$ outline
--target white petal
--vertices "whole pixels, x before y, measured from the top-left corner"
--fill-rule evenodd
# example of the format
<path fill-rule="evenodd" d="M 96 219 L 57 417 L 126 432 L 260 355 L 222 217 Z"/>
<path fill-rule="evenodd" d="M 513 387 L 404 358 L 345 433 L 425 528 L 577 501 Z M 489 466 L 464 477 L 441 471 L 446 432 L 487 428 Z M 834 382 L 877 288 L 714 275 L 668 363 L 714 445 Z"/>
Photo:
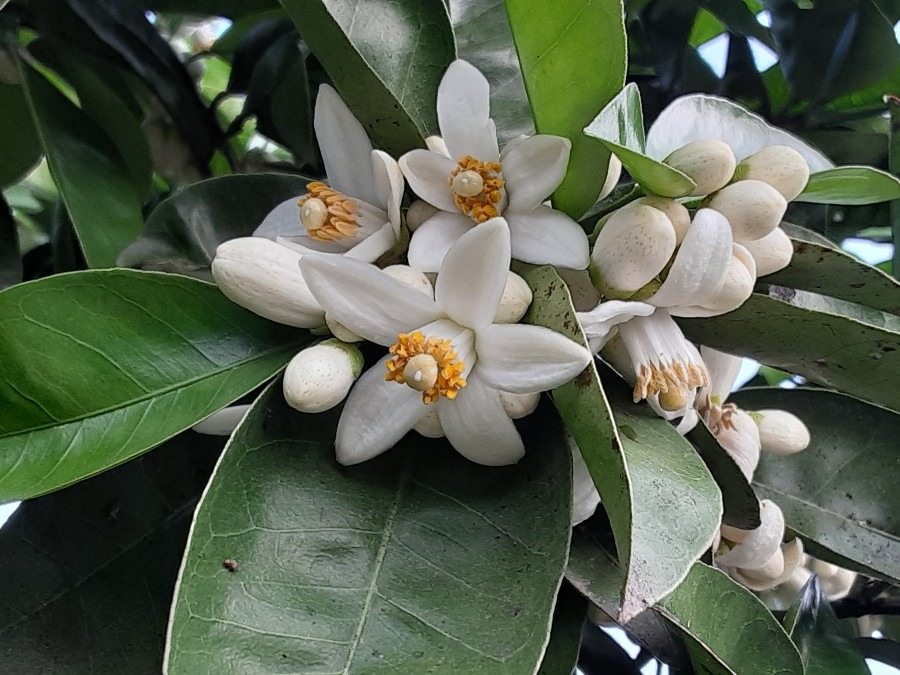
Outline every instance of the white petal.
<path fill-rule="evenodd" d="M 437 273 L 440 269 L 446 254 L 461 236 L 473 228 L 475 224 L 471 219 L 464 215 L 444 212 L 439 212 L 422 224 L 413 233 L 410 243 L 408 254 L 409 266 L 424 273 Z"/>
<path fill-rule="evenodd" d="M 506 221 L 502 218 L 493 218 L 463 234 L 449 250 L 441 266 L 435 286 L 435 299 L 441 310 L 458 323 L 477 331 L 491 324 L 506 285 L 510 261 L 510 235 Z"/>
<path fill-rule="evenodd" d="M 721 405 L 727 400 L 743 362 L 742 358 L 701 345 L 700 352 L 709 372 L 710 380 L 709 394 L 713 403 Z"/>
<path fill-rule="evenodd" d="M 477 333 L 476 350 L 478 356 L 477 371 L 484 381 L 494 388 L 516 393 L 528 393 L 549 390 L 570 380 L 580 373 L 590 362 L 592 357 L 586 348 L 559 333 L 544 327 L 521 324 L 495 324 Z"/>
<path fill-rule="evenodd" d="M 495 128 L 489 116 L 490 84 L 477 68 L 460 59 L 450 64 L 439 86 L 437 98 L 437 115 L 442 137 L 452 158 L 457 160 L 468 154 L 484 162 L 498 162 L 499 151 Z"/>
<path fill-rule="evenodd" d="M 280 236 L 291 237 L 304 234 L 306 229 L 302 227 L 300 219 L 300 208 L 298 204 L 299 195 L 296 197 L 292 197 L 282 202 L 266 215 L 262 222 L 252 234 L 256 237 L 263 237 L 273 240 Z"/>
<path fill-rule="evenodd" d="M 515 463 L 524 455 L 525 449 L 521 438 L 513 423 L 504 410 L 497 391 L 491 388 L 480 379 L 476 371 L 467 381 L 467 385 L 458 394 L 455 400 L 441 399 L 438 403 L 438 412 L 442 428 L 448 440 L 460 454 L 477 463 L 490 466 L 501 466 Z"/>
<path fill-rule="evenodd" d="M 397 240 L 392 223 L 387 222 L 377 231 L 369 236 L 365 239 L 348 250 L 345 254 L 348 257 L 366 262 L 374 263 L 379 258 L 393 247 Z"/>
<path fill-rule="evenodd" d="M 502 172 L 509 201 L 508 208 L 520 211 L 532 210 L 546 200 L 562 181 L 565 176 L 572 143 L 566 138 L 550 135 L 536 135 L 516 143 L 504 157 Z"/>
<path fill-rule="evenodd" d="M 402 172 L 414 193 L 422 199 L 443 211 L 454 213 L 461 213 L 454 201 L 449 182 L 451 172 L 456 166 L 456 162 L 428 150 L 417 149 L 407 153 L 400 158 L 399 163 Z"/>
<path fill-rule="evenodd" d="M 711 209 L 702 209 L 697 212 L 677 253 L 666 279 L 657 291 L 648 301 L 658 307 L 672 307 L 686 305 L 701 305 L 718 291 L 725 278 L 731 258 L 733 247 L 731 228 L 727 220 L 719 213 Z"/>
<path fill-rule="evenodd" d="M 356 334 L 384 346 L 395 344 L 398 333 L 406 333 L 439 318 L 440 312 L 436 304 L 420 292 L 385 274 L 375 266 L 342 256 L 310 255 L 302 257 L 301 268 L 312 292 L 326 309 L 331 317 Z"/>
<path fill-rule="evenodd" d="M 226 407 L 214 413 L 192 427 L 192 430 L 198 433 L 209 435 L 230 436 L 252 405 L 247 405 L 237 405 Z"/>
<path fill-rule="evenodd" d="M 512 254 L 515 259 L 535 264 L 546 264 L 573 269 L 585 269 L 589 262 L 589 246 L 586 235 L 579 225 L 563 213 L 543 204 L 530 211 L 524 212 L 507 209 L 504 213 L 510 228 L 512 239 Z"/>
<path fill-rule="evenodd" d="M 330 186 L 348 196 L 374 204 L 378 204 L 370 156 L 373 149 L 365 130 L 334 89 L 327 85 L 320 85 L 315 108 L 314 125 L 328 180 Z"/>
<path fill-rule="evenodd" d="M 576 525 L 590 517 L 595 511 L 601 500 L 598 492 L 580 451 L 571 434 L 566 433 L 566 437 L 572 453 L 573 463 L 573 502 L 572 525 Z"/>
<path fill-rule="evenodd" d="M 783 514 L 777 505 L 769 500 L 762 500 L 760 515 L 762 521 L 760 527 L 750 532 L 743 542 L 736 546 L 727 553 L 717 558 L 715 563 L 719 564 L 750 569 L 762 567 L 780 547 L 784 532 L 785 524 Z"/>
<path fill-rule="evenodd" d="M 594 309 L 588 312 L 579 312 L 575 314 L 586 336 L 592 343 L 592 348 L 596 340 L 598 350 L 603 348 L 608 340 L 614 335 L 614 329 L 616 325 L 630 320 L 635 316 L 650 316 L 656 308 L 645 303 L 632 301 L 609 300 L 598 304 Z"/>
<path fill-rule="evenodd" d="M 365 461 L 391 448 L 421 419 L 429 412 L 429 407 L 423 403 L 421 393 L 403 384 L 384 380 L 386 360 L 393 357 L 389 355 L 384 357 L 363 375 L 351 391 L 341 415 L 337 430 L 335 445 L 338 460 L 341 464 L 350 465 Z"/>
<path fill-rule="evenodd" d="M 379 200 L 376 205 L 386 210 L 394 231 L 395 237 L 399 237 L 401 224 L 400 213 L 400 205 L 402 200 L 405 185 L 403 175 L 396 160 L 380 150 L 374 150 L 371 155 L 375 186 Z"/>

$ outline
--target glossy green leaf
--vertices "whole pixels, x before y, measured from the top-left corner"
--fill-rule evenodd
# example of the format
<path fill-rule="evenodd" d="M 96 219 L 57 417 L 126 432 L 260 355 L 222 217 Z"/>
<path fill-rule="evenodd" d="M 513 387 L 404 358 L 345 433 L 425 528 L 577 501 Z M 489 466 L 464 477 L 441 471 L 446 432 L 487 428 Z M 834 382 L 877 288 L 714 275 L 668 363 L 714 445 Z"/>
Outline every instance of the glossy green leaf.
<path fill-rule="evenodd" d="M 539 411 L 526 437 L 529 450 L 519 465 L 501 468 L 480 467 L 464 459 L 446 443 L 412 435 L 379 458 L 353 467 L 340 467 L 334 459 L 333 437 L 338 411 L 306 416 L 288 408 L 277 382 L 266 391 L 233 435 L 197 512 L 174 603 L 168 639 L 167 672 L 171 675 L 229 671 L 331 673 L 528 673 L 536 671 L 548 639 L 553 605 L 564 569 L 571 529 L 571 459 L 561 428 L 549 408 Z M 233 574 L 221 567 L 223 558 L 237 560 L 241 569 Z"/>
<path fill-rule="evenodd" d="M 182 273 L 211 279 L 209 268 L 219 244 L 232 238 L 251 235 L 270 211 L 281 202 L 304 193 L 308 179 L 300 176 L 277 174 L 250 174 L 214 178 L 187 186 L 159 204 L 151 214 L 139 239 L 126 249 L 118 259 L 118 264 L 123 266 Z"/>
<path fill-rule="evenodd" d="M 583 135 L 582 130 L 623 87 L 627 68 L 627 47 L 622 0 L 577 0 L 570 2 L 548 3 L 542 0 L 506 0 L 506 6 L 528 96 L 538 133 L 564 136 L 572 142 L 572 149 L 566 177 L 553 196 L 553 206 L 579 219 L 597 199 L 607 174 L 609 153 L 596 139 Z"/>
<path fill-rule="evenodd" d="M 298 348 L 310 341 L 308 333 L 273 324 L 231 303 L 212 285 L 184 277 L 147 272 L 113 270 L 62 274 L 0 291 L 0 363 L 4 363 L 4 377 L 0 384 L 0 502 L 33 497 L 65 486 L 115 466 L 155 446 L 251 390 L 283 367 Z"/>
<path fill-rule="evenodd" d="M 895 410 L 900 410 L 900 392 L 893 377 L 900 367 L 900 318 L 856 305 L 802 291 L 772 286 L 767 296 L 756 292 L 736 311 L 712 318 L 678 320 L 690 340 L 730 353 L 750 356 L 762 362 Z"/>
<path fill-rule="evenodd" d="M 15 183 L 37 164 L 43 152 L 31 115 L 24 89 L 21 85 L 15 85 L 0 81 L 0 101 L 4 101 L 0 108 L 0 187 L 5 187 Z"/>
<path fill-rule="evenodd" d="M 491 84 L 490 103 L 491 117 L 495 121 L 501 146 L 518 136 L 534 134 L 534 124 L 503 0 L 449 0 L 448 5 L 459 58 L 464 59 L 479 69 Z"/>
<path fill-rule="evenodd" d="M 900 179 L 884 171 L 866 166 L 843 166 L 812 173 L 805 189 L 795 201 L 825 204 L 864 205 L 900 199 Z"/>
<path fill-rule="evenodd" d="M 585 598 L 568 584 L 563 584 L 559 592 L 553 618 L 550 640 L 538 671 L 537 675 L 573 675 L 578 660 L 582 629 L 586 617 L 588 604 Z"/>
<path fill-rule="evenodd" d="M 896 491 L 897 439 L 900 435 L 900 415 L 841 394 L 818 390 L 753 389 L 737 392 L 731 400 L 748 410 L 772 408 L 791 411 L 803 420 L 810 430 L 811 442 L 807 450 L 788 456 L 764 455 L 754 477 L 754 483 L 761 497 L 773 499 L 784 512 L 787 525 L 805 539 L 893 579 L 900 580 L 900 496 Z"/>
<path fill-rule="evenodd" d="M 631 402 L 629 393 L 621 394 L 622 386 L 617 387 L 616 404 L 611 408 L 594 363 L 571 382 L 555 389 L 552 395 L 560 414 L 579 446 L 612 524 L 619 559 L 627 561 L 628 577 L 623 592 L 622 620 L 626 621 L 670 591 L 683 579 L 691 565 L 711 543 L 722 515 L 721 496 L 712 478 L 691 446 L 665 421 Z M 520 271 L 532 289 L 534 300 L 525 321 L 548 327 L 586 344 L 575 314 L 567 288 L 556 272 L 549 266 Z M 629 434 L 620 434 L 613 425 L 629 428 Z"/>
<path fill-rule="evenodd" d="M 767 674 L 799 675 L 804 671 L 797 650 L 782 627 L 757 597 L 719 570 L 698 562 L 678 588 L 661 602 L 658 609 L 668 619 L 681 628 L 690 648 L 702 650 L 714 672 L 752 675 Z"/>
<path fill-rule="evenodd" d="M 0 584 L 0 672 L 21 675 L 100 673 L 159 674 L 162 663 L 166 618 L 193 510 L 223 444 L 223 439 L 186 432 L 151 453 L 68 489 L 21 504 L 0 532 L 0 564 L 5 572 Z"/>
<path fill-rule="evenodd" d="M 435 107 L 437 87 L 448 65 L 455 57 L 455 47 L 448 14 L 444 2 L 415 0 L 368 0 L 363 3 L 352 0 L 283 0 L 283 4 L 306 42 L 327 71 L 343 99 L 367 129 L 374 145 L 395 156 L 424 145 L 424 137 L 437 131 Z M 380 27 L 380 31 L 373 34 L 373 27 Z"/>
<path fill-rule="evenodd" d="M 143 226 L 140 196 L 131 182 L 127 167 L 107 135 L 89 116 L 74 105 L 47 80 L 28 65 L 22 64 L 21 71 L 26 82 L 29 105 L 53 176 L 74 226 L 86 260 L 91 267 L 113 267 L 120 252 L 135 239 Z"/>

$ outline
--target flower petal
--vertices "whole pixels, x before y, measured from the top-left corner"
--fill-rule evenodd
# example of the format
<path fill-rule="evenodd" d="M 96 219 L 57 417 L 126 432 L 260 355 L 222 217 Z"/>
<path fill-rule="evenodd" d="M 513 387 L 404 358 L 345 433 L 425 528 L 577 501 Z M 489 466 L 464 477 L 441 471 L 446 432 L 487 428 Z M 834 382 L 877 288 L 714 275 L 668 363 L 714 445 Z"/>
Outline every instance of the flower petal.
<path fill-rule="evenodd" d="M 726 218 L 713 209 L 700 209 L 696 214 L 675 257 L 674 261 L 664 282 L 648 302 L 658 307 L 671 307 L 695 305 L 703 305 L 706 300 L 714 296 L 724 282 L 731 259 L 733 244 L 731 228 Z"/>
<path fill-rule="evenodd" d="M 769 500 L 762 500 L 760 506 L 761 526 L 751 531 L 746 538 L 727 553 L 716 558 L 716 564 L 751 569 L 758 568 L 764 565 L 781 545 L 781 541 L 784 535 L 785 523 L 781 509 L 773 502 Z"/>
<path fill-rule="evenodd" d="M 595 344 L 597 344 L 596 350 L 602 349 L 605 344 L 614 334 L 615 326 L 630 320 L 635 316 L 650 316 L 656 308 L 645 303 L 632 301 L 609 300 L 598 304 L 594 309 L 588 312 L 577 312 L 576 316 L 593 349 Z"/>
<path fill-rule="evenodd" d="M 522 324 L 494 324 L 476 334 L 477 363 L 476 370 L 488 385 L 501 390 L 517 393 L 528 393 L 549 390 L 570 380 L 580 373 L 590 363 L 592 356 L 586 348 L 561 334 L 547 328 Z"/>
<path fill-rule="evenodd" d="M 710 379 L 709 393 L 713 403 L 721 405 L 727 400 L 743 362 L 743 358 L 704 346 L 700 346 L 700 353 L 709 373 Z"/>
<path fill-rule="evenodd" d="M 348 257 L 365 262 L 373 263 L 385 253 L 393 247 L 397 240 L 392 224 L 388 222 L 383 225 L 381 229 L 370 235 L 361 242 L 349 249 L 345 254 Z"/>
<path fill-rule="evenodd" d="M 428 150 L 416 149 L 407 153 L 400 158 L 399 163 L 402 172 L 414 193 L 425 201 L 442 210 L 453 213 L 461 213 L 454 202 L 449 183 L 451 171 L 457 166 L 455 161 Z"/>
<path fill-rule="evenodd" d="M 408 254 L 409 265 L 415 269 L 424 273 L 437 273 L 440 269 L 446 254 L 461 236 L 473 228 L 475 224 L 471 219 L 463 215 L 444 212 L 438 212 L 419 226 L 413 234 L 410 243 Z"/>
<path fill-rule="evenodd" d="M 386 210 L 394 231 L 395 237 L 399 237 L 401 225 L 400 212 L 400 205 L 403 195 L 405 185 L 403 175 L 396 160 L 380 150 L 374 150 L 371 155 L 376 190 L 379 200 L 376 205 Z"/>
<path fill-rule="evenodd" d="M 300 208 L 298 204 L 299 196 L 289 198 L 278 205 L 266 215 L 262 222 L 252 234 L 256 237 L 263 237 L 273 240 L 280 236 L 294 237 L 305 233 L 305 229 L 301 226 L 300 215 Z"/>
<path fill-rule="evenodd" d="M 365 130 L 334 89 L 327 85 L 321 85 L 317 96 L 314 118 L 314 126 L 328 181 L 332 187 L 348 196 L 374 204 L 378 204 L 370 156 L 372 147 Z"/>
<path fill-rule="evenodd" d="M 546 264 L 573 269 L 585 269 L 589 262 L 589 245 L 585 233 L 577 223 L 561 212 L 544 205 L 541 205 L 530 211 L 519 211 L 507 209 L 503 214 L 509 224 L 512 237 L 512 254 L 515 259 L 535 264 Z"/>
<path fill-rule="evenodd" d="M 491 388 L 481 380 L 476 372 L 468 378 L 467 383 L 454 400 L 441 399 L 438 403 L 438 414 L 445 435 L 456 450 L 466 458 L 483 465 L 498 466 L 513 464 L 524 456 L 524 444 L 512 421 L 507 415 L 500 401 L 499 392 Z"/>
<path fill-rule="evenodd" d="M 323 255 L 307 255 L 302 258 L 300 265 L 311 291 L 332 318 L 357 335 L 384 346 L 390 346 L 396 342 L 398 334 L 414 330 L 441 317 L 436 303 L 420 292 L 385 274 L 375 266 L 343 256 Z"/>
<path fill-rule="evenodd" d="M 505 288 L 510 264 L 510 235 L 506 221 L 502 218 L 493 218 L 463 234 L 450 249 L 444 259 L 435 286 L 435 299 L 441 310 L 458 323 L 477 331 L 491 323 Z"/>
<path fill-rule="evenodd" d="M 352 465 L 365 461 L 391 448 L 417 423 L 429 412 L 429 407 L 423 403 L 421 393 L 405 385 L 385 380 L 386 361 L 393 356 L 387 355 L 363 374 L 352 390 L 340 417 L 335 443 L 337 459 L 341 464 Z"/>
<path fill-rule="evenodd" d="M 484 162 L 498 162 L 499 150 L 495 127 L 489 116 L 490 94 L 489 83 L 479 70 L 465 61 L 456 59 L 447 69 L 438 88 L 437 103 L 437 115 L 442 137 L 452 158 L 457 160 L 468 154 Z"/>
<path fill-rule="evenodd" d="M 541 204 L 559 185 L 565 176 L 572 143 L 566 138 L 550 135 L 536 135 L 515 143 L 511 149 L 504 155 L 502 172 L 509 201 L 509 208 L 519 211 L 529 211 Z"/>

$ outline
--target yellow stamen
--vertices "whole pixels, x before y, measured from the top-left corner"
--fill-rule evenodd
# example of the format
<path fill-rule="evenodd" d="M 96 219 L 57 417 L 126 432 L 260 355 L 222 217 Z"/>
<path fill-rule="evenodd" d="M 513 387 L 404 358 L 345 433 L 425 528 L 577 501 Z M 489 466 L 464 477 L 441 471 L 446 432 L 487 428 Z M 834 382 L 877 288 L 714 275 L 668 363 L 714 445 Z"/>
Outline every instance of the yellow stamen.
<path fill-rule="evenodd" d="M 687 391 L 698 387 L 710 385 L 706 369 L 695 363 L 686 363 L 674 362 L 664 365 L 648 364 L 643 366 L 638 374 L 633 393 L 634 402 L 637 402 L 657 394 L 669 394 L 673 399 Z M 661 401 L 660 405 L 665 408 Z"/>
<path fill-rule="evenodd" d="M 497 162 L 482 162 L 468 155 L 457 161 L 457 167 L 451 171 L 449 182 L 455 203 L 461 212 L 469 216 L 479 223 L 484 222 L 499 215 L 498 205 L 502 197 L 501 190 L 506 183 L 500 176 L 502 165 Z M 472 194 L 475 188 L 480 186 L 480 192 Z"/>
<path fill-rule="evenodd" d="M 307 231 L 309 237 L 324 242 L 335 241 L 354 236 L 358 228 L 357 218 L 358 206 L 357 201 L 346 196 L 323 183 L 318 181 L 307 184 L 308 193 L 297 201 L 301 209 L 300 219 Z"/>
<path fill-rule="evenodd" d="M 450 340 L 433 337 L 425 337 L 421 331 L 416 331 L 410 334 L 399 334 L 397 343 L 390 347 L 390 353 L 397 357 L 386 362 L 387 372 L 385 380 L 407 385 L 422 392 L 424 404 L 434 404 L 442 395 L 451 400 L 456 397 L 459 390 L 467 384 L 461 375 L 465 369 L 465 363 L 457 358 Z"/>

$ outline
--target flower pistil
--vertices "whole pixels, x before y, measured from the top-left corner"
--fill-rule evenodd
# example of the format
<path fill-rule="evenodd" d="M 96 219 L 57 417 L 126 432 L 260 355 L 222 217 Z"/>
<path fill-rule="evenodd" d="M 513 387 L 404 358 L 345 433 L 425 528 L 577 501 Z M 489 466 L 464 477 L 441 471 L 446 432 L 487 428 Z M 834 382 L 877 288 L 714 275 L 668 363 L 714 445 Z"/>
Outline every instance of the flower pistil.
<path fill-rule="evenodd" d="M 457 167 L 452 170 L 448 179 L 455 204 L 462 213 L 469 216 L 480 224 L 499 215 L 498 206 L 502 198 L 502 189 L 506 182 L 500 177 L 502 166 L 499 162 L 483 162 L 467 154 L 457 162 Z"/>
<path fill-rule="evenodd" d="M 297 201 L 300 208 L 300 220 L 310 238 L 325 242 L 336 241 L 355 236 L 358 230 L 357 215 L 359 208 L 358 202 L 331 188 L 323 182 L 315 181 L 307 185 L 308 192 Z"/>
<path fill-rule="evenodd" d="M 407 334 L 399 334 L 397 342 L 388 349 L 396 358 L 386 361 L 387 373 L 384 380 L 405 384 L 422 393 L 423 403 L 428 404 L 436 403 L 441 396 L 451 399 L 456 398 L 458 390 L 466 386 L 466 380 L 461 376 L 465 369 L 465 361 L 459 360 L 450 340 L 436 337 L 426 337 L 420 330 Z"/>

